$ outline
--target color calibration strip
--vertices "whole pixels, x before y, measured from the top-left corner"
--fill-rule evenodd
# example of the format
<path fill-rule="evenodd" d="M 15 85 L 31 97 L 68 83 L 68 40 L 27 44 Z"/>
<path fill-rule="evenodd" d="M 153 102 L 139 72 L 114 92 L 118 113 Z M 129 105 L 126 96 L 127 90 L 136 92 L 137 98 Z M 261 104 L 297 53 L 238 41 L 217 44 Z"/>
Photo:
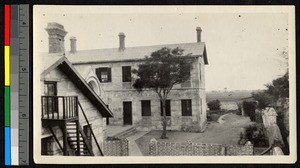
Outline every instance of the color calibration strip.
<path fill-rule="evenodd" d="M 11 125 L 10 118 L 10 69 L 10 20 L 10 8 L 11 10 L 10 5 L 4 5 L 4 55 L 5 78 L 4 101 L 4 124 L 5 128 L 4 133 L 5 140 L 4 138 L 5 148 L 5 165 L 11 165 L 11 128 L 10 123 Z"/>
<path fill-rule="evenodd" d="M 29 5 L 21 5 L 4 5 L 4 39 L 5 43 L 4 56 L 5 86 L 4 93 L 5 91 L 4 104 L 4 120 L 5 128 L 4 132 L 5 150 L 5 159 L 4 164 L 8 166 L 11 165 L 29 165 L 29 90 L 29 38 Z"/>

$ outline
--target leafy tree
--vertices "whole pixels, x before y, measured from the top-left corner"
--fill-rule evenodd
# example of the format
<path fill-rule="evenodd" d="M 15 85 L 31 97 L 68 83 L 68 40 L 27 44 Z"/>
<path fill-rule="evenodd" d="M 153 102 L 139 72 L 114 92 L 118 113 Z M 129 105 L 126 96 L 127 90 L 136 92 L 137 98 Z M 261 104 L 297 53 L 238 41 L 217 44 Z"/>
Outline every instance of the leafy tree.
<path fill-rule="evenodd" d="M 274 96 L 275 99 L 284 98 L 289 98 L 289 76 L 287 71 L 285 74 L 285 75 L 279 78 L 273 80 L 271 84 L 267 84 L 266 86 L 267 88 L 266 93 L 270 94 L 270 95 Z"/>
<path fill-rule="evenodd" d="M 259 109 L 263 109 L 272 104 L 273 104 L 274 100 L 274 97 L 271 95 L 267 93 L 265 92 L 267 91 L 263 91 L 259 92 L 254 92 L 253 91 L 252 96 L 256 101 L 257 99 L 258 104 L 257 108 Z"/>
<path fill-rule="evenodd" d="M 141 91 L 144 89 L 148 89 L 152 90 L 157 94 L 159 98 L 162 103 L 163 108 L 163 118 L 162 122 L 163 128 L 163 132 L 161 136 L 162 140 L 167 138 L 166 133 L 167 122 L 166 113 L 166 101 L 170 92 L 175 84 L 179 84 L 188 80 L 190 76 L 190 72 L 192 60 L 192 57 L 190 57 L 190 54 L 186 55 L 183 55 L 183 49 L 177 48 L 172 49 L 165 47 L 152 53 L 151 53 L 150 57 L 146 56 L 145 58 L 145 62 L 139 65 L 138 69 L 134 69 L 133 72 L 137 77 L 133 85 L 136 90 Z"/>
<path fill-rule="evenodd" d="M 219 100 L 213 100 L 209 102 L 208 101 L 207 105 L 210 110 L 220 110 L 220 108 L 221 104 Z"/>
<path fill-rule="evenodd" d="M 252 97 L 256 100 L 258 101 L 258 107 L 259 109 L 263 109 L 268 106 L 274 106 L 277 101 L 282 98 L 289 98 L 289 77 L 287 72 L 284 76 L 278 78 L 273 80 L 270 84 L 266 84 L 267 89 L 260 92 L 254 93 L 252 93 Z"/>

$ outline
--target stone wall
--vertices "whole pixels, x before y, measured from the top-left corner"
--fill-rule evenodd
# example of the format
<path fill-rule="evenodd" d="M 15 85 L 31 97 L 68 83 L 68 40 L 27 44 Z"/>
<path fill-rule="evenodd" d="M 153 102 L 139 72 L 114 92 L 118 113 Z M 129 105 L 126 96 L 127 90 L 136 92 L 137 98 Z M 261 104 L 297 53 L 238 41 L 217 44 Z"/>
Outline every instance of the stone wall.
<path fill-rule="evenodd" d="M 105 140 L 103 146 L 103 150 L 104 156 L 127 156 L 129 155 L 129 151 L 128 140 L 126 139 L 117 139 L 113 140 Z"/>
<path fill-rule="evenodd" d="M 153 139 L 150 140 L 149 149 L 149 155 L 152 156 L 234 156 L 249 155 L 249 156 L 253 155 L 253 145 L 248 143 L 244 146 L 236 145 L 232 145 L 212 144 L 200 143 L 186 142 L 182 143 L 174 142 L 160 142 L 153 138 Z"/>
<path fill-rule="evenodd" d="M 78 99 L 83 108 L 84 111 L 92 127 L 94 133 L 100 146 L 101 146 L 105 137 L 106 122 L 103 122 L 103 118 L 101 114 L 81 92 L 73 82 L 63 73 L 57 68 L 56 68 L 50 72 L 46 75 L 45 76 L 44 80 L 47 81 L 53 81 L 57 82 L 57 95 L 60 96 L 78 96 Z M 87 124 L 81 111 L 79 107 L 79 120 L 80 124 L 82 127 L 86 125 L 88 125 Z M 93 138 L 92 143 L 92 145 L 93 151 L 95 155 L 100 155 L 100 152 L 97 147 L 96 143 Z M 44 83 L 45 82 L 41 81 L 41 92 L 43 96 L 44 94 Z"/>
<path fill-rule="evenodd" d="M 96 63 L 94 64 L 76 64 L 75 66 L 79 73 L 89 71 L 86 69 L 95 69 L 101 67 L 111 67 L 112 82 L 104 83 L 100 83 L 100 86 L 104 91 L 107 98 L 106 103 L 114 114 L 114 118 L 110 118 L 109 124 L 114 125 L 123 125 L 123 101 L 132 101 L 132 123 L 139 129 L 143 129 L 147 130 L 154 129 L 162 129 L 161 121 L 160 102 L 156 93 L 152 91 L 144 91 L 140 93 L 135 90 L 132 86 L 132 82 L 122 82 L 122 66 L 131 66 L 132 68 L 137 68 L 140 62 L 131 61 L 133 62 Z M 169 123 L 167 129 L 180 130 L 187 125 L 194 127 L 197 125 L 199 131 L 203 131 L 206 127 L 206 105 L 204 67 L 203 59 L 198 59 L 194 62 L 191 74 L 191 79 L 188 87 L 182 87 L 188 85 L 176 85 L 170 93 L 169 98 L 171 101 L 171 116 L 168 117 Z M 181 107 L 181 99 L 192 99 L 192 116 L 182 116 Z M 141 100 L 151 100 L 151 116 L 141 116 Z"/>

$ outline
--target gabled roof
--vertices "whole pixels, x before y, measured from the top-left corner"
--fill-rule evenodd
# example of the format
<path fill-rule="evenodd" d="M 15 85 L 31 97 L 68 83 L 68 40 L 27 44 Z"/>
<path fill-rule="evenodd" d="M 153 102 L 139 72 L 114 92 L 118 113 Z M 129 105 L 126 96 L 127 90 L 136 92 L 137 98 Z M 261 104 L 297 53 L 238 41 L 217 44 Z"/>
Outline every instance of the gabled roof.
<path fill-rule="evenodd" d="M 144 56 L 149 56 L 152 54 L 151 53 L 164 47 L 167 47 L 172 49 L 178 47 L 184 50 L 184 55 L 189 54 L 193 56 L 199 57 L 203 57 L 204 59 L 204 63 L 208 65 L 208 61 L 206 51 L 206 47 L 204 42 L 199 42 L 201 43 L 187 43 L 171 44 L 159 45 L 149 46 L 131 47 L 124 48 L 126 49 L 120 52 L 118 48 L 103 49 L 85 50 L 83 50 L 78 51 L 74 54 L 68 52 L 66 55 L 70 61 L 74 64 L 81 64 L 101 62 L 114 62 L 129 61 L 142 60 L 146 57 Z"/>
<path fill-rule="evenodd" d="M 104 117 L 113 117 L 113 114 L 103 101 L 100 98 L 89 86 L 83 78 L 77 71 L 72 64 L 65 56 L 55 55 L 50 54 L 46 57 L 51 57 L 50 59 L 46 59 L 42 57 L 45 63 L 43 68 L 43 72 L 41 74 L 41 79 L 52 70 L 57 67 L 58 68 L 69 77 L 69 78 L 78 88 L 91 102 L 97 109 L 102 115 Z"/>

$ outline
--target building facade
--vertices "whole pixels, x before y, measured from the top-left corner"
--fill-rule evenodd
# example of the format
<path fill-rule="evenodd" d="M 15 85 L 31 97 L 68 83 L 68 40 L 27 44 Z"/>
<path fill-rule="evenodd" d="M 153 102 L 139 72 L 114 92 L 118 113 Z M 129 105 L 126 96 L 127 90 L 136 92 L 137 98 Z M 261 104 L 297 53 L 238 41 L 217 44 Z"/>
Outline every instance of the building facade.
<path fill-rule="evenodd" d="M 184 50 L 184 55 L 189 54 L 194 58 L 190 71 L 191 76 L 189 80 L 181 84 L 176 85 L 170 93 L 167 102 L 167 114 L 168 124 L 167 129 L 172 130 L 179 130 L 204 131 L 206 126 L 206 107 L 205 84 L 205 67 L 208 63 L 205 43 L 201 41 L 201 27 L 196 28 L 197 36 L 197 42 L 193 43 L 170 44 L 164 45 L 147 46 L 137 47 L 125 47 L 125 33 L 119 33 L 119 48 L 87 50 L 77 50 L 76 45 L 77 41 L 75 37 L 70 37 L 71 50 L 64 53 L 79 73 L 88 82 L 90 86 L 105 102 L 114 115 L 113 118 L 106 119 L 106 124 L 113 125 L 132 125 L 139 129 L 151 130 L 152 129 L 162 129 L 161 103 L 156 93 L 150 90 L 138 92 L 132 87 L 134 81 L 134 77 L 131 71 L 144 61 L 146 55 L 151 55 L 151 53 L 164 47 L 167 47 L 172 49 L 178 47 Z"/>
<path fill-rule="evenodd" d="M 91 88 L 84 78 L 80 75 L 68 59 L 63 55 L 64 48 L 62 40 L 66 34 L 62 25 L 55 23 L 49 23 L 46 29 L 49 35 L 49 53 L 43 54 L 40 55 L 42 61 L 41 66 L 43 69 L 40 77 L 41 99 L 41 116 L 42 124 L 41 155 L 53 155 L 96 156 L 103 155 L 102 150 L 103 144 L 105 137 L 105 128 L 106 124 L 104 118 L 112 117 L 113 115 L 106 105 L 96 93 Z"/>

